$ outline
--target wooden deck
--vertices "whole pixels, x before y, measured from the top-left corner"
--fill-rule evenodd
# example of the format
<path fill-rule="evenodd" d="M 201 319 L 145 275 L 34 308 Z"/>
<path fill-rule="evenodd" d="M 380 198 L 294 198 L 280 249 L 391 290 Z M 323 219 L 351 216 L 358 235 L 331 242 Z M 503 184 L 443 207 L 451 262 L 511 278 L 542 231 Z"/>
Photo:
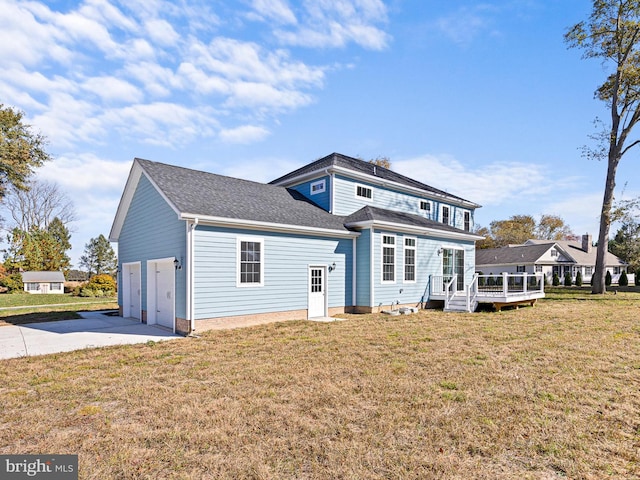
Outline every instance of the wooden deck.
<path fill-rule="evenodd" d="M 479 304 L 492 304 L 497 311 L 507 306 L 534 305 L 538 299 L 545 297 L 544 288 L 544 283 L 542 275 L 521 274 L 503 274 L 499 276 L 474 275 L 472 283 L 463 289 L 458 289 L 456 276 L 450 277 L 432 276 L 430 280 L 429 300 L 441 300 L 445 302 L 444 310 L 449 311 L 461 311 L 474 312 Z"/>

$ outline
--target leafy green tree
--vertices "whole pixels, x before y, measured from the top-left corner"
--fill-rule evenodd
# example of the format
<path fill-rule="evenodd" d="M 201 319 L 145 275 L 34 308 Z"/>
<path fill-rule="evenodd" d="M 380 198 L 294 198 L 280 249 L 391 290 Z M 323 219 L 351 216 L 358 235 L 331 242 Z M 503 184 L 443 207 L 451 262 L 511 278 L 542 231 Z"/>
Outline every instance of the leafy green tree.
<path fill-rule="evenodd" d="M 621 274 L 618 282 L 619 286 L 628 286 L 628 277 L 626 273 L 626 272 L 623 271 Z"/>
<path fill-rule="evenodd" d="M 640 197 L 634 199 L 617 202 L 612 213 L 612 219 L 620 224 L 620 227 L 613 238 L 609 242 L 609 251 L 630 265 L 630 272 L 636 272 L 640 271 Z"/>
<path fill-rule="evenodd" d="M 22 190 L 27 189 L 27 180 L 33 173 L 35 168 L 42 166 L 46 161 L 50 160 L 50 156 L 45 150 L 46 139 L 41 134 L 32 132 L 30 125 L 24 123 L 23 118 L 25 113 L 0 104 L 0 200 L 4 197 L 10 185 Z"/>
<path fill-rule="evenodd" d="M 590 158 L 607 160 L 607 169 L 601 213 L 598 243 L 596 257 L 595 277 L 592 282 L 592 294 L 605 294 L 606 286 L 605 264 L 608 245 L 617 168 L 622 157 L 632 148 L 638 144 L 640 140 L 628 141 L 633 128 L 640 119 L 640 2 L 627 0 L 594 0 L 592 12 L 588 20 L 577 23 L 566 32 L 565 39 L 570 48 L 582 48 L 584 58 L 599 60 L 603 67 L 609 69 L 606 78 L 596 91 L 596 97 L 605 103 L 610 115 L 610 122 L 598 137 L 600 141 L 595 148 L 585 150 L 585 155 Z"/>
<path fill-rule="evenodd" d="M 46 229 L 32 227 L 28 232 L 15 227 L 8 237 L 9 247 L 5 255 L 5 267 L 10 271 L 24 270 L 29 271 L 67 271 L 70 266 L 70 259 L 66 253 L 71 247 L 69 230 L 59 219 L 55 218 Z"/>
<path fill-rule="evenodd" d="M 80 266 L 84 267 L 88 272 L 90 276 L 94 275 L 104 274 L 115 275 L 117 267 L 117 259 L 114 251 L 109 242 L 101 233 L 99 237 L 93 238 L 85 245 L 84 255 L 80 257 Z"/>
<path fill-rule="evenodd" d="M 476 243 L 477 248 L 481 249 L 486 248 L 497 248 L 513 244 L 522 244 L 531 239 L 555 240 L 570 239 L 575 239 L 577 238 L 562 218 L 552 215 L 542 215 L 538 223 L 532 215 L 515 215 L 506 220 L 496 220 L 491 222 L 489 228 L 477 226 L 475 233 L 485 237 L 485 239 Z"/>
<path fill-rule="evenodd" d="M 564 275 L 564 286 L 570 287 L 572 284 L 572 276 L 570 272 L 568 270 Z"/>
<path fill-rule="evenodd" d="M 548 240 L 558 240 L 577 239 L 576 235 L 572 232 L 570 227 L 564 221 L 561 217 L 555 215 L 543 214 L 535 227 L 535 237 L 533 238 Z"/>

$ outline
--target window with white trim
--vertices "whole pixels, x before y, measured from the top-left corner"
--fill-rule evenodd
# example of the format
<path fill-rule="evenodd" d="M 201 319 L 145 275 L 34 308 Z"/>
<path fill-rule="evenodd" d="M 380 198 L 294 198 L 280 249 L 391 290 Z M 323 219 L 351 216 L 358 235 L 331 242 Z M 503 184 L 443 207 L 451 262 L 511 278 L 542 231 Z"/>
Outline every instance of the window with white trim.
<path fill-rule="evenodd" d="M 426 200 L 420 200 L 419 203 L 419 207 L 420 213 L 425 215 L 428 217 L 426 218 L 431 218 L 431 202 Z"/>
<path fill-rule="evenodd" d="M 586 266 L 584 267 L 585 271 L 585 275 L 593 275 L 593 267 L 591 266 Z"/>
<path fill-rule="evenodd" d="M 543 271 L 543 266 L 541 265 L 535 265 L 535 272 L 538 273 L 542 273 Z"/>
<path fill-rule="evenodd" d="M 382 283 L 395 283 L 395 237 L 390 235 L 382 235 Z"/>
<path fill-rule="evenodd" d="M 525 273 L 526 271 L 526 266 L 524 265 L 517 265 L 516 270 L 517 273 Z"/>
<path fill-rule="evenodd" d="M 464 213 L 464 230 L 468 232 L 470 231 L 471 227 L 471 223 L 470 212 L 466 211 Z"/>
<path fill-rule="evenodd" d="M 326 183 L 325 179 L 324 179 L 310 183 L 310 195 L 314 195 L 325 192 L 326 187 Z"/>
<path fill-rule="evenodd" d="M 372 188 L 361 185 L 356 185 L 356 196 L 359 197 L 367 199 L 372 199 Z"/>
<path fill-rule="evenodd" d="M 264 275 L 264 240 L 256 238 L 238 238 L 237 243 L 237 282 L 238 286 L 262 286 Z"/>
<path fill-rule="evenodd" d="M 449 225 L 450 221 L 450 210 L 449 206 L 442 205 L 441 210 L 441 222 L 445 224 Z"/>
<path fill-rule="evenodd" d="M 37 291 L 41 288 L 40 287 L 39 283 L 35 282 L 31 282 L 27 283 L 27 291 Z"/>
<path fill-rule="evenodd" d="M 50 284 L 51 291 L 52 290 L 62 290 L 62 283 L 56 282 L 54 282 Z"/>
<path fill-rule="evenodd" d="M 405 237 L 404 242 L 404 282 L 410 283 L 416 281 L 416 238 L 410 237 Z"/>
<path fill-rule="evenodd" d="M 558 251 L 556 249 L 552 249 L 550 252 L 551 257 L 557 257 L 558 255 Z"/>

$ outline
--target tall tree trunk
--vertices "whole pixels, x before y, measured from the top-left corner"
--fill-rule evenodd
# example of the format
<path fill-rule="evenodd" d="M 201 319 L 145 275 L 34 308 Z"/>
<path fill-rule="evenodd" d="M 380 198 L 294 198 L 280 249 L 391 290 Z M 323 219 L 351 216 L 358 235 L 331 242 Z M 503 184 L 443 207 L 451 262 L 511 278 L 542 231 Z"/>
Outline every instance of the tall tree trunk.
<path fill-rule="evenodd" d="M 606 285 L 605 281 L 606 275 L 606 255 L 608 251 L 608 243 L 611 218 L 611 212 L 614 196 L 616 170 L 620 159 L 617 149 L 611 149 L 615 151 L 610 153 L 601 214 L 600 219 L 600 225 L 598 243 L 596 257 L 596 265 L 594 275 L 592 282 L 592 294 L 604 294 L 606 291 Z"/>

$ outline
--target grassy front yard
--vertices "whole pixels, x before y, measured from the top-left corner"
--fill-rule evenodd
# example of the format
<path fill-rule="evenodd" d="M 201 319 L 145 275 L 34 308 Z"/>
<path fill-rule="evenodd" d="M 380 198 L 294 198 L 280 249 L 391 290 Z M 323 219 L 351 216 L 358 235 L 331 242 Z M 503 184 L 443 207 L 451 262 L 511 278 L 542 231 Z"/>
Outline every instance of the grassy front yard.
<path fill-rule="evenodd" d="M 346 316 L 346 321 L 333 323 L 289 322 L 237 330 L 206 332 L 199 338 L 74 352 L 44 357 L 5 360 L 0 371 L 0 453 L 79 453 L 80 478 L 103 479 L 307 478 L 311 479 L 344 478 L 370 479 L 431 478 L 527 478 L 640 479 L 640 295 L 632 293 L 594 297 L 587 294 L 553 291 L 550 300 L 540 301 L 536 307 L 496 313 L 450 314 L 434 311 L 401 317 L 374 315 Z"/>
<path fill-rule="evenodd" d="M 81 311 L 117 309 L 117 299 L 113 297 L 94 298 L 90 297 L 78 297 L 67 294 L 48 294 L 44 295 L 16 294 L 0 294 L 0 326 L 8 324 L 18 324 L 65 319 L 75 319 L 81 317 L 76 312 Z"/>

